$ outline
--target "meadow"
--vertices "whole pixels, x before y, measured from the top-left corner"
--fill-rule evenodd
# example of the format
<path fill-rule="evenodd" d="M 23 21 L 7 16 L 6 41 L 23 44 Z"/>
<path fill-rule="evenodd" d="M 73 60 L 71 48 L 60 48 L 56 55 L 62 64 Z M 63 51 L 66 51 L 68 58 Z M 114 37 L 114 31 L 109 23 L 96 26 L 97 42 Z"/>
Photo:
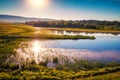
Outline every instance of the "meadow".
<path fill-rule="evenodd" d="M 25 41 L 36 38 L 47 39 L 86 39 L 90 39 L 94 40 L 95 38 L 94 36 L 90 37 L 91 36 L 70 36 L 64 35 L 60 36 L 56 35 L 52 35 L 50 34 L 51 30 L 49 29 L 42 29 L 41 28 L 40 33 L 38 28 L 34 28 L 34 27 L 22 24 L 14 23 L 0 23 L 0 80 L 39 80 L 120 80 L 120 62 L 118 61 L 107 62 L 97 61 L 81 60 L 77 60 L 73 63 L 72 63 L 67 60 L 66 60 L 65 64 L 58 64 L 58 58 L 54 58 L 53 60 L 56 65 L 56 67 L 52 68 L 47 67 L 47 60 L 38 64 L 35 63 L 35 60 L 28 64 L 30 65 L 20 64 L 22 65 L 7 62 L 6 59 L 10 57 L 9 56 L 17 54 L 18 53 L 14 50 L 18 48 L 20 43 L 23 41 Z M 12 62 L 11 60 L 10 62 Z"/>
<path fill-rule="evenodd" d="M 3 38 L 9 38 L 7 37 L 12 38 L 33 38 L 48 39 L 95 39 L 95 37 L 93 36 L 88 36 L 78 35 L 74 36 L 64 35 L 55 35 L 50 33 L 51 31 L 47 29 L 43 29 L 45 28 L 38 30 L 40 29 L 37 29 L 31 26 L 22 24 L 18 24 L 4 23 L 0 23 L 0 37 Z"/>

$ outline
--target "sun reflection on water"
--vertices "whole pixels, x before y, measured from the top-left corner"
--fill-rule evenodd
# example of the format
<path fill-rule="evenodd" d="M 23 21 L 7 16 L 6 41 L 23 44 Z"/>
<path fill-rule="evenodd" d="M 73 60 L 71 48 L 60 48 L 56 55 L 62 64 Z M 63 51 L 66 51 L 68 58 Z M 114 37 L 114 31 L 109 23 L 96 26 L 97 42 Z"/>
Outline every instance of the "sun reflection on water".
<path fill-rule="evenodd" d="M 45 49 L 44 44 L 43 46 L 43 42 L 42 44 L 39 40 L 35 40 L 31 42 L 31 47 L 30 48 L 32 49 L 30 49 L 33 57 L 37 65 L 38 64 L 40 64 L 38 63 L 42 61 L 42 57 L 44 54 L 43 53 Z"/>
<path fill-rule="evenodd" d="M 6 61 L 6 62 L 10 63 L 19 64 L 23 64 L 28 65 L 32 63 L 33 62 L 35 62 L 35 64 L 40 64 L 41 62 L 45 62 L 47 60 L 48 63 L 50 63 L 54 61 L 54 58 L 58 58 L 58 62 L 59 64 L 63 64 L 67 61 L 70 60 L 68 61 L 74 62 L 74 60 L 78 59 L 82 59 L 97 60 L 119 60 L 120 62 L 120 52 L 114 51 L 99 51 L 101 52 L 96 51 L 82 50 L 71 49 L 55 48 L 50 48 L 46 46 L 50 45 L 50 42 L 39 40 L 34 40 L 32 41 L 27 41 L 23 42 L 20 44 L 18 49 L 16 49 L 17 54 L 13 55 L 10 56 Z"/>
<path fill-rule="evenodd" d="M 37 40 L 35 41 L 33 41 L 32 45 L 32 49 L 34 53 L 39 53 L 41 48 L 41 45 L 39 41 Z"/>

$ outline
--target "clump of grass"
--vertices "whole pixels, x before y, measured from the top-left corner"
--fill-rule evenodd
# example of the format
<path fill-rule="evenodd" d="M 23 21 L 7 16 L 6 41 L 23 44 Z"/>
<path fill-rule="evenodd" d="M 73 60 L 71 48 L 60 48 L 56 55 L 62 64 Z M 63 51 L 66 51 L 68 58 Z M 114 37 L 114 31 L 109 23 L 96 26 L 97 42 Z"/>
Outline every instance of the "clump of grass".
<path fill-rule="evenodd" d="M 51 39 L 72 39 L 76 40 L 81 39 L 90 39 L 92 40 L 97 39 L 93 36 L 89 36 L 77 35 L 73 36 L 67 35 L 47 35 L 49 36 L 45 36 L 42 38 Z"/>

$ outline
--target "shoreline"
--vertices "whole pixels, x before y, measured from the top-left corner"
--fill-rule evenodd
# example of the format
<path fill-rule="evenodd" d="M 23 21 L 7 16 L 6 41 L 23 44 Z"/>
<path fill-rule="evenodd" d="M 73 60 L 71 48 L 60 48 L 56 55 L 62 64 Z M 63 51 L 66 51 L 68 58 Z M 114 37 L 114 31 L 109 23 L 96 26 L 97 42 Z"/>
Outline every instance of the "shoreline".
<path fill-rule="evenodd" d="M 103 30 L 91 29 L 87 29 L 73 28 L 57 28 L 43 27 L 36 27 L 39 28 L 48 30 L 52 30 L 63 31 L 68 31 L 75 32 L 79 32 L 92 33 L 107 33 L 116 34 L 120 34 L 120 30 Z"/>
<path fill-rule="evenodd" d="M 8 39 L 13 38 L 21 38 L 30 39 L 34 38 L 43 39 L 71 39 L 75 40 L 82 39 L 88 39 L 92 40 L 97 39 L 93 36 L 88 36 L 78 35 L 74 36 L 64 35 L 48 35 L 34 36 L 21 36 L 17 35 L 13 36 L 15 35 L 11 36 L 12 35 L 8 36 L 0 36 L 0 39 L 6 39 L 10 38 Z"/>

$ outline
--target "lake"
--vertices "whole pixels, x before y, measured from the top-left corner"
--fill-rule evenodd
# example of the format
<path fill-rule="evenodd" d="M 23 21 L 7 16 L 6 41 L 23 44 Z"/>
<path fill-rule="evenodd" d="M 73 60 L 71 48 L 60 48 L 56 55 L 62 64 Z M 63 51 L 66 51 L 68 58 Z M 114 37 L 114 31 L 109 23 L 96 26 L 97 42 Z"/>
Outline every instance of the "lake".
<path fill-rule="evenodd" d="M 29 61 L 30 63 L 33 59 L 38 65 L 40 63 L 38 62 L 45 61 L 47 59 L 50 61 L 48 62 L 52 62 L 55 57 L 57 57 L 59 61 L 60 64 L 64 63 L 65 60 L 75 61 L 73 60 L 78 59 L 94 60 L 111 61 L 120 61 L 120 36 L 119 34 L 117 35 L 102 33 L 79 33 L 79 35 L 83 34 L 84 35 L 91 35 L 96 37 L 96 39 L 95 40 L 91 40 L 87 39 L 86 40 L 82 39 L 76 40 L 68 40 L 70 39 L 64 40 L 45 40 L 39 39 L 29 40 L 21 42 L 21 43 L 18 49 L 16 49 L 16 50 L 18 54 L 14 55 L 14 58 L 15 62 L 24 62 Z M 77 33 L 72 32 L 70 34 L 74 35 Z M 8 59 L 13 59 L 13 56 L 10 56 L 12 57 Z M 57 32 L 57 34 L 62 35 L 64 34 L 61 34 Z M 66 31 L 65 33 L 68 35 L 69 35 Z M 56 35 L 56 30 L 55 33 Z"/>

